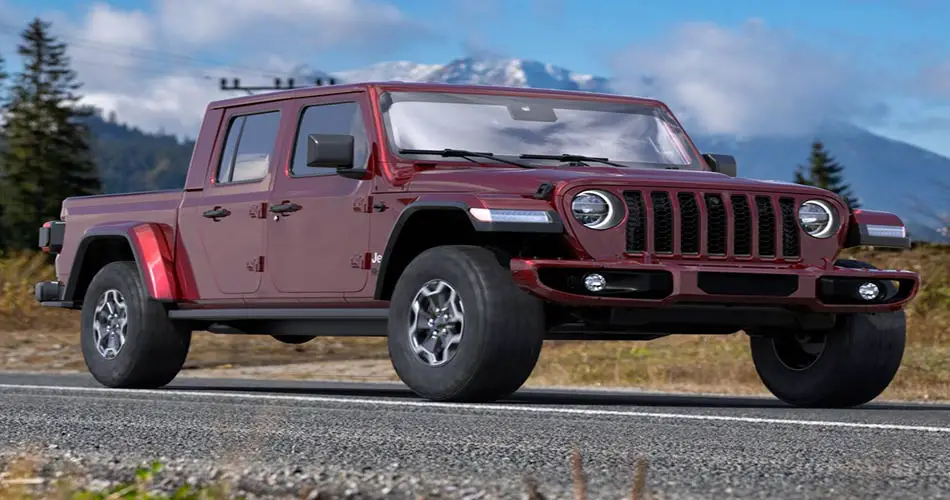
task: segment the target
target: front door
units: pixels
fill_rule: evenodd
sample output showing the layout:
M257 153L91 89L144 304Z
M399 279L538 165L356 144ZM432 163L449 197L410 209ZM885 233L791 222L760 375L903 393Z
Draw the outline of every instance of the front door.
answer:
M265 233L267 220L263 205L267 201L279 150L276 146L281 113L273 106L256 105L228 110L225 116L219 135L218 150L212 160L212 177L206 183L203 191L186 193L181 209L182 230L185 241L201 241L201 255L191 261L205 263L215 287L198 282L201 300L240 299L257 291L261 283Z
M369 161L369 132L367 126L371 119L366 107L365 92L301 99L295 115L299 117L286 171L277 174L268 209L293 204L295 211L280 213L268 212L266 273L277 292L300 294L298 298L325 296L361 291L366 285L369 272L363 263L369 242L370 216L368 203L372 181L346 178L338 175L335 168L313 168L306 165L307 136L314 133L351 134L355 139L354 167L363 169Z

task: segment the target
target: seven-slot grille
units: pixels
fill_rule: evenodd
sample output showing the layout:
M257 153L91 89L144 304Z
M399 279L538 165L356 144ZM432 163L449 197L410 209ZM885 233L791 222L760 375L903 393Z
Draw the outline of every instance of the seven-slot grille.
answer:
M663 190L644 191L630 190L623 193L628 212L626 227L626 249L628 253L641 253L646 251L650 242L654 253L664 255L694 255L752 257L771 259L797 260L800 256L800 235L794 198L782 196L683 192L674 192ZM729 225L730 210L732 221Z

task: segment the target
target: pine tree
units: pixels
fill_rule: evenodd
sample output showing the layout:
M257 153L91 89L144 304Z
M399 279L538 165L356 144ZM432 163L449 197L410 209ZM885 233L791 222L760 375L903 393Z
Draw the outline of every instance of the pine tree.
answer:
M6 204L1 225L7 234L6 245L15 248L34 248L36 244L36 230L44 221L58 218L62 199L72 196L95 194L100 191L100 182L90 149L88 132L82 121L90 112L79 106L80 97L75 93L81 86L70 66L65 45L50 34L50 23L35 18L22 33L18 53L24 64L22 72L16 75L5 108L6 114L2 132L8 142L1 161L7 184Z
M819 139L812 142L808 166L799 165L795 173L795 183L819 187L833 192L841 197L852 209L859 208L860 204L852 195L849 185L844 182L842 173L844 169L825 148L823 143Z

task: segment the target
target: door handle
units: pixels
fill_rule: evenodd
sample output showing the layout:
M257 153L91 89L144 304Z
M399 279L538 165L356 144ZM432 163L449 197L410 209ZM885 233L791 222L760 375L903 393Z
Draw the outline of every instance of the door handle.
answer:
M286 202L276 205L269 206L269 210L274 213L281 214L285 214L295 212L301 209L302 207L296 203Z
M225 208L219 207L214 207L216 208L206 211L202 214L204 217L212 219L216 221L221 218L229 216L231 212Z

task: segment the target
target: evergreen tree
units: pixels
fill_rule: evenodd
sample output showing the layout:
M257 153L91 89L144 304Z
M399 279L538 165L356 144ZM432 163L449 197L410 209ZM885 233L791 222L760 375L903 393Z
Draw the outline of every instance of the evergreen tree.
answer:
M15 248L34 248L36 244L36 230L44 221L58 218L62 200L67 197L99 193L100 185L97 170L90 150L88 132L83 122L90 112L79 106L80 97L75 93L81 86L70 66L65 45L50 34L50 23L35 18L22 33L18 53L24 64L23 71L15 76L5 108L6 115L3 130L8 145L0 161L7 184L2 225L7 234L6 245Z
M844 182L842 173L844 169L828 152L820 140L816 140L812 143L808 166L799 165L795 173L795 183L819 187L833 192L838 195L853 209L861 206L852 195L849 185Z

